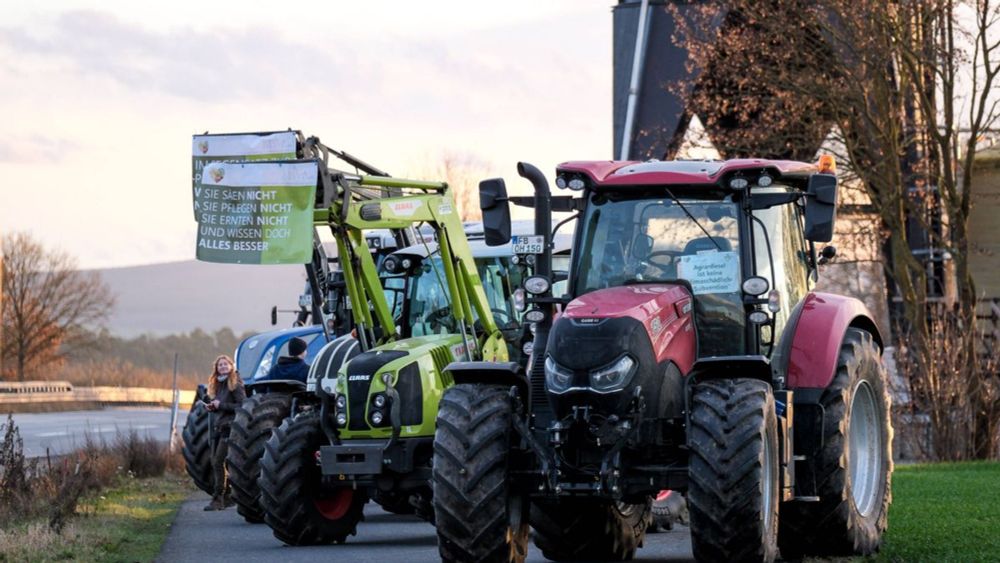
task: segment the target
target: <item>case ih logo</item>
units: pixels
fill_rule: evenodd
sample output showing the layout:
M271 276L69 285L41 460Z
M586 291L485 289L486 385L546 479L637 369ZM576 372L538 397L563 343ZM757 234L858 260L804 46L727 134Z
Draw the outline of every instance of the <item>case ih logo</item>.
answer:
M580 324L596 324L598 323L602 320L598 318L581 318L577 320Z
M371 377L371 375L352 375L348 377L348 381L369 381Z
M209 146L207 141L200 141L198 145L199 149L200 150L202 154L206 154L208 151Z

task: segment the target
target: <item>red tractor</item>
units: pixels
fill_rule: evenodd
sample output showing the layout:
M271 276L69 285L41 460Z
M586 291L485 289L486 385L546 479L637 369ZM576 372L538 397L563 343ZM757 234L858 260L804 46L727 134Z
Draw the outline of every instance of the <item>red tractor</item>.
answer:
M508 197L502 179L486 180L479 186L488 243L501 244L509 240L510 203L535 207L537 239L514 240L515 252L535 253L536 275L524 281L536 338L527 374L515 364L464 362L448 366L456 384L441 399L434 445L434 502L441 558L446 561L520 561L525 557L530 527L544 556L554 560L629 560L641 545L650 522L650 500L665 489L687 496L694 556L701 561L771 561L777 558L869 554L879 549L890 503L891 449L890 404L881 360L882 338L867 308L856 299L811 291L820 263L836 255L829 245L818 253L814 243L832 240L838 187L832 159L824 156L818 164L752 159L722 161L570 162L557 168L556 184L579 195L553 197L539 169L521 162L517 170L536 188L534 197ZM577 218L566 296L552 296L551 211L572 211Z

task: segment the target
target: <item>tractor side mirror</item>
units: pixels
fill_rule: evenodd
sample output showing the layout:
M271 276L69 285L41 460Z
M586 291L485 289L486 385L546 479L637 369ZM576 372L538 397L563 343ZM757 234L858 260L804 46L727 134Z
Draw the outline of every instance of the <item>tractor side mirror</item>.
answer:
M829 174L813 174L809 179L807 190L807 198L805 206L805 238L810 241L817 242L830 242L833 238L836 215L837 193L837 181L836 176Z
M277 306L273 306L270 313L272 326L278 325L277 324Z
M488 246L499 246L509 243L511 239L511 216L506 188L503 178L494 178L481 181L479 185L480 205L483 217L483 225L485 241Z

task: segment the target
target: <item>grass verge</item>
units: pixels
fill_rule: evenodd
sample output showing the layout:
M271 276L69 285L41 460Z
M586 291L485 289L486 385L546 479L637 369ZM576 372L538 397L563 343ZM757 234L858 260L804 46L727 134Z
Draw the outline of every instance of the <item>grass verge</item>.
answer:
M1000 553L1000 462L966 462L906 466L898 467L893 476L893 502L889 514L889 526L882 549L875 561L904 562L952 562L997 561Z
M194 489L187 478L168 473L163 476L143 479L123 477L107 489L87 495L79 501L76 515L58 532L51 530L45 517L19 523L6 530L0 530L0 561L24 561L41 562L65 560L115 562L152 561L158 555L177 511L183 501Z

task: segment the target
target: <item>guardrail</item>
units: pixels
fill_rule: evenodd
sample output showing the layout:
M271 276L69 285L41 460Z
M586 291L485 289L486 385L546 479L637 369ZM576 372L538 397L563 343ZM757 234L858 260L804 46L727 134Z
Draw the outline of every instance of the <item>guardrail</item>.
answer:
M108 386L90 387L75 387L66 381L31 381L19 383L0 382L0 404L61 403L73 402L110 404L147 405L170 405L173 401L173 390L130 387L112 387ZM179 401L180 405L188 405L195 400L195 391L180 391Z

